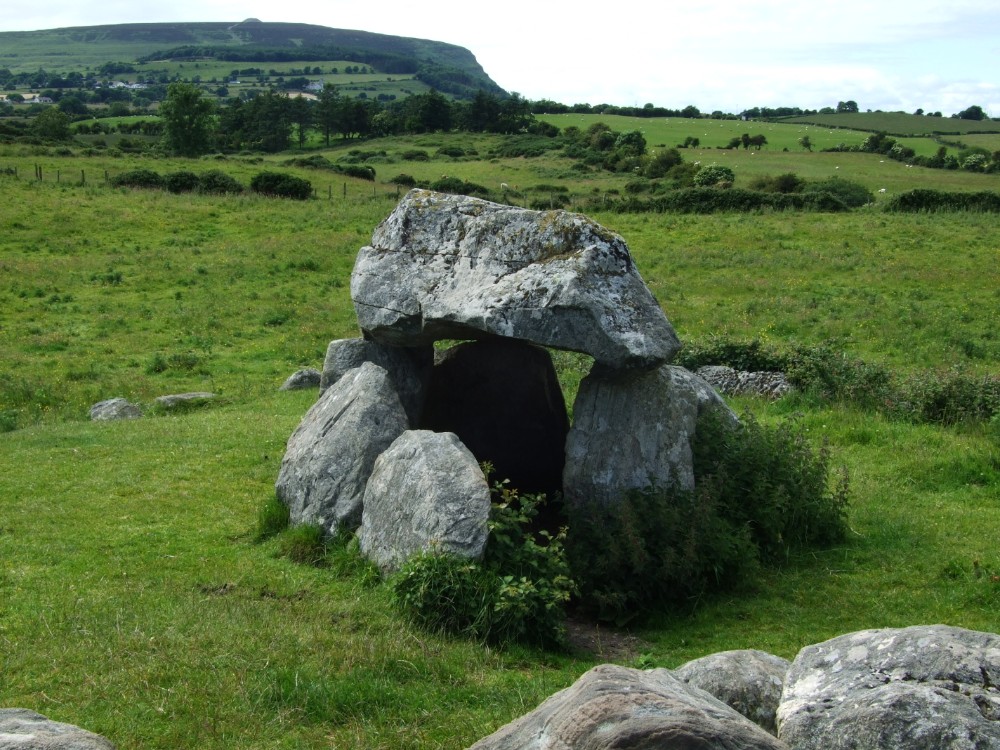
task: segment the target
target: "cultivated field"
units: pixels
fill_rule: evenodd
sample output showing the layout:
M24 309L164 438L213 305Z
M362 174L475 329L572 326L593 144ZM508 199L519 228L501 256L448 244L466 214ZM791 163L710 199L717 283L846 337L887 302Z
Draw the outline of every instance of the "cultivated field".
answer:
M258 511L271 496L286 441L316 393L276 391L286 376L302 366L319 367L328 341L358 334L347 286L355 255L400 195L388 180L402 172L427 181L445 174L487 186L496 198L525 203L539 186L564 186L576 207L601 194L620 195L628 177L596 172L583 174L559 157L491 158L495 138L435 135L344 144L323 153L333 160L353 149L377 152L375 183L282 164L293 155L188 161L0 146L0 539L0 705L27 707L106 735L123 748L462 748L525 712L599 662L671 667L720 649L759 648L789 658L806 645L855 629L937 622L1000 633L1000 422L946 426L912 423L853 406L793 397L777 402L734 400L768 424L793 419L848 472L851 483L848 541L765 570L750 589L700 600L624 631L589 627L590 647L555 653L524 647L501 649L423 632L399 618L384 583L341 549L322 568L298 564L279 554L281 540L254 541ZM906 373L1000 374L1000 217L994 214L887 214L876 204L847 214L793 213L690 215L589 213L625 238L644 277L684 341L698 343L718 335L779 346L828 344L850 355ZM682 150L684 158L732 165L739 186L754 175L794 172L810 180L839 175L891 194L916 187L969 191L996 190L998 176L911 168L872 155L807 153L797 144L805 126L731 122L648 120L638 122L652 148L699 137L700 147ZM304 202L237 196L198 196L110 188L103 177L141 166L160 171L221 169L246 184L261 169L280 169L312 180L318 195ZM187 413L105 424L86 421L89 404L118 395L148 404L157 395L195 390L215 391L217 404ZM769 145L756 153L716 149L753 126L766 128ZM588 364L583 357L555 354L568 401ZM814 144L865 136L809 129ZM590 116L579 127L604 119L615 130L632 129L631 120ZM476 153L456 160L436 153L452 144ZM403 161L402 153L426 149L429 162Z

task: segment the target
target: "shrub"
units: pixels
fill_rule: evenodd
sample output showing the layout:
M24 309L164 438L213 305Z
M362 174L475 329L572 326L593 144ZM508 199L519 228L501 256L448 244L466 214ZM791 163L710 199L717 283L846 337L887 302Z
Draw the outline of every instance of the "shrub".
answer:
M426 151L419 149L412 149L403 152L400 157L405 161L429 161L430 157Z
M686 342L675 358L673 363L693 371L703 366L714 365L723 365L744 371L782 371L788 366L789 358L773 347L764 345L759 339L743 340L735 340L719 336L710 336L706 342Z
M851 403L863 408L880 408L892 395L892 377L890 372L883 366L847 356L826 346L796 347L791 354L785 373L790 383L801 391L826 401L835 401Z
M945 371L925 372L912 375L903 382L890 410L897 415L918 422L927 422L950 425L965 422L989 422L1000 416L1000 376L976 376L957 367Z
M720 418L702 418L694 442L695 489L691 492L675 485L634 492L615 505L581 504L571 510L567 548L573 576L578 581L582 607L601 618L621 622L646 613L683 604L707 592L731 588L749 580L760 565L778 562L797 549L834 542L845 535L846 481L831 489L827 451L814 451L801 431L786 425L770 428L760 426L748 414L735 429Z
M493 488L489 538L484 559L476 562L451 556L432 550L411 558L391 581L395 603L411 620L425 628L466 635L500 644L521 641L560 645L564 640L564 608L574 590L564 550L565 528L554 534L544 530L533 531L544 496L522 495L497 483Z
M199 181L198 192L205 194L241 194L244 190L243 185L233 178L220 170L210 170L201 174Z
M407 187L411 188L417 185L417 181L413 176L403 173L402 173L389 180L390 184L395 184L403 187Z
M929 189L916 189L893 197L884 204L884 210L893 212L956 211L964 210L996 213L1000 211L1000 193L990 191L972 192L947 192Z
M858 183L838 177L835 177L820 181L806 183L801 191L806 196L822 194L829 194L839 199L846 207L855 208L863 206L874 201L874 196L869 189Z
M286 174L273 172L262 172L255 175L251 180L250 187L253 192L269 196L282 197L300 200L305 200L312 196L312 184L307 180Z
M752 179L749 185L750 189L766 192L789 193L793 193L801 191L806 181L793 173L786 173L777 176L765 175L759 176Z
M694 175L694 185L698 187L710 187L725 184L731 185L735 180L735 174L731 168L720 165L709 165L701 167Z
M154 171L147 169L136 169L116 175L111 177L109 181L112 186L117 187L143 188L150 189L161 189L165 186L163 177Z
M484 197L488 196L489 192L486 187L474 183L470 183L456 177L444 177L430 184L430 188L436 191L462 195L478 195Z
M376 173L373 167L362 165L352 164L346 165L336 165L338 172L347 176L370 181L374 181L376 177Z
M164 181L164 185L167 190L172 193L176 193L191 192L197 189L200 181L198 175L193 172L187 171L180 171L167 175Z

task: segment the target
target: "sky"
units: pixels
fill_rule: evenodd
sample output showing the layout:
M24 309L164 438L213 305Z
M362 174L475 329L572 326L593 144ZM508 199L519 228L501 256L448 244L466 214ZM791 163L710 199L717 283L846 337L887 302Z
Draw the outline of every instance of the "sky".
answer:
M467 48L498 86L532 100L549 99L566 104L656 105L678 110L692 104L703 112L739 113L747 108L788 106L817 109L852 100L865 110L942 112L946 117L978 104L989 116L1000 118L1000 4L995 0L846 0L819 3L802 0L696 0L677 4L654 0L584 0L568 4L542 0L508 0L486 3L463 0L297 0L286 5L268 0L174 0L146 4L128 0L5 0L0 32L122 23L262 20L311 24L447 42Z

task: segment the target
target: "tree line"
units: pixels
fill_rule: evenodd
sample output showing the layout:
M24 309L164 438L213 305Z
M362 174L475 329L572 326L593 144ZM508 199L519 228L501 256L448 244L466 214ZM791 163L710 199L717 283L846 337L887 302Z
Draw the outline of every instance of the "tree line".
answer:
M470 102L452 101L436 90L389 102L341 96L333 86L326 86L314 100L288 95L271 90L263 91L249 99L231 98L220 107L204 96L198 87L188 83L174 83L169 86L160 110L168 150L180 155L195 156L214 150L234 151L257 150L272 153L284 150L294 145L303 146L313 131L328 145L334 137L348 139L390 135L458 130L508 134L546 127L534 121L528 101L517 95L503 98L481 91Z

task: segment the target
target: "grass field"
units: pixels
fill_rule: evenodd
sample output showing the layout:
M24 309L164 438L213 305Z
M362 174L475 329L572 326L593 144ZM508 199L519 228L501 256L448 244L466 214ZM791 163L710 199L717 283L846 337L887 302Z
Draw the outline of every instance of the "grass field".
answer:
M731 648L759 648L790 658L804 645L856 629L938 622L1000 633L1000 425L921 426L794 397L773 403L733 400L768 423L796 420L851 476L850 537L835 549L818 550L763 573L750 589L698 601L624 632L597 630L601 650L557 653L522 647L501 650L423 632L399 619L385 586L344 551L333 552L325 568L297 564L279 554L281 540L254 541L258 510L272 495L286 440L316 395L276 389L299 366L319 366L330 339L358 335L347 283L356 253L396 203L396 188L385 181L403 171L425 180L449 174L499 190L501 181L519 185L517 201L534 185L564 184L576 200L623 187L625 177L596 173L582 176L560 158L490 159L491 139L436 135L343 145L326 152L332 159L353 148L384 152L375 184L280 164L291 156L191 161L104 156L64 156L12 146L0 151L0 168L17 167L19 177L0 176L0 379L0 579L0 705L27 707L106 735L123 748L463 748L531 708L599 662L672 667L699 656ZM894 215L872 207L847 214L591 215L626 238L639 268L683 340L722 334L781 345L827 343L905 372L962 367L996 375L1000 361L1000 217L968 214ZM840 172L873 188L996 189L996 176L914 169L861 154L810 154L791 146L730 154L739 176L793 171L814 180ZM305 202L110 189L102 176L141 166L160 171L222 169L245 183L260 169L276 167L314 180L319 197ZM116 395L139 400L190 390L214 390L219 403L189 413L102 424L86 421L89 404ZM691 125L649 122L651 144L681 141ZM457 143L472 147L475 158L436 157L436 149ZM399 155L414 147L428 150L430 162L406 162ZM576 358L559 356L565 382L572 384ZM798 137L775 130L776 145Z

